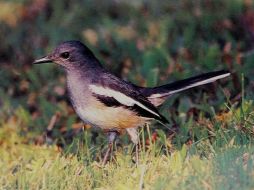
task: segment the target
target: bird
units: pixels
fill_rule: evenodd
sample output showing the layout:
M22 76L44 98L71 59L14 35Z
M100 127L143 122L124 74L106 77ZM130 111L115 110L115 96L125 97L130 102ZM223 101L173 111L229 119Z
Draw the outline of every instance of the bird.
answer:
M102 65L91 50L80 41L72 40L63 42L58 45L47 55L32 62L35 64L50 63L54 63L62 67L66 73L67 89L69 99L75 111L80 118L85 123L103 130L107 133L108 139L108 147L103 160L103 164L107 163L108 157L112 150L112 145L121 131L127 131L132 142L136 145L138 144L138 128L143 126L151 121L155 120L164 125L169 125L168 119L158 111L158 107L173 94L195 87L213 82L220 79L230 76L230 71L224 70L214 71L160 86L152 87L142 87L122 79L116 76L106 69Z

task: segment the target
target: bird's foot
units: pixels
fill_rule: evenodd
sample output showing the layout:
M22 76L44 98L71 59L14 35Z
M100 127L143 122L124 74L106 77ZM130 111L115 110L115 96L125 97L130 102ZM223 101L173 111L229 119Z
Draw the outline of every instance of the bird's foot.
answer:
M102 164L104 167L105 165L108 161L109 161L112 156L111 154L113 149L113 145L116 138L118 134L118 132L116 131L109 131L108 134L108 147L103 159Z

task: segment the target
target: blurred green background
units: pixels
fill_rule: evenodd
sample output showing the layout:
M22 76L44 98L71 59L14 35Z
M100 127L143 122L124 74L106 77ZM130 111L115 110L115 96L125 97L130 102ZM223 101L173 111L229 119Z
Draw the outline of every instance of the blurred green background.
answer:
M254 93L254 2L250 0L169 0L165 1L119 0L110 1L90 0L57 1L43 0L0 0L0 156L0 175L0 186L19 189L37 188L54 189L61 187L63 179L70 184L59 189L72 189L76 185L82 188L107 187L111 189L111 182L114 181L117 189L125 188L116 185L128 183L128 187L133 188L142 181L136 183L134 175L139 176L140 172L147 171L148 175L144 175L144 182L150 187L161 189L166 188L169 183L173 189L192 187L196 189L238 189L242 187L253 189L253 162L254 105L253 101ZM142 86L155 86L207 72L223 69L229 70L232 74L230 78L174 95L159 109L170 121L171 131L156 123L141 130L143 146L140 165L136 167L132 165L129 140L125 134L118 142L117 157L117 165L105 170L98 170L94 161L99 161L106 146L106 139L102 132L83 125L72 109L66 94L64 71L54 64L32 65L33 60L44 56L59 43L67 40L79 40L86 44L96 55L105 67L121 78ZM145 168L149 160L154 167ZM157 169L162 176L156 174Z
M241 74L244 74L245 97L252 100L254 85L253 53L254 29L254 6L252 1L213 1L209 0L199 1L165 1L161 2L147 1L83 1L79 0L69 1L27 0L17 1L0 1L1 12L0 17L0 60L1 64L0 77L0 90L1 122L4 123L10 119L16 120L17 115L25 116L25 121L20 122L18 129L23 135L29 131L37 135L42 134L46 129L53 115L57 115L57 120L54 124L52 136L59 139L64 134L72 136L72 130L81 126L66 97L64 71L52 64L37 66L32 65L33 60L47 54L51 50L60 42L68 40L80 40L89 46L105 66L118 76L142 86L153 86L211 71L222 69L226 69L232 72L232 77L228 80L205 86L176 95L169 99L163 109L164 113L170 120L172 125L176 127L185 122L190 118L198 118L200 114L210 117L214 117L215 111L223 112L225 101L229 101L233 104L239 104L242 95L241 86Z

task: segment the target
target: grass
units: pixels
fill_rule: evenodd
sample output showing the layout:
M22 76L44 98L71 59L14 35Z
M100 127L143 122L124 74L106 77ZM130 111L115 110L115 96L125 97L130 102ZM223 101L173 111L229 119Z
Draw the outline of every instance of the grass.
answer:
M151 137L149 128L144 128L140 133L141 142L149 141L143 144L140 153L140 159L137 165L133 160L132 145L126 144L116 147L113 159L104 167L100 164L101 154L100 146L91 143L90 132L86 131L82 132L81 138L76 138L68 148L64 150L55 145L36 145L28 141L29 137L18 134L19 123L25 122L26 118L21 115L14 120L10 120L3 125L0 129L1 144L0 149L0 171L3 175L0 176L0 186L4 189L240 189L253 189L254 186L253 179L254 150L251 141L250 136L242 134L243 129L237 129L238 125L243 124L241 127L247 130L252 129L254 119L253 106L253 102L245 102L242 108L232 109L228 110L235 116L225 116L222 122L219 117L216 121L207 121L210 122L219 122L219 129L210 132L206 138L201 138L197 141L191 144L182 146L179 150L172 146L172 140L166 137L162 131L158 131L158 137L157 141L153 142ZM198 127L198 123L194 122L190 125ZM244 121L242 120L241 114L244 114Z
M72 154L62 155L55 146L47 147L24 145L17 146L9 145L8 151L1 149L1 173L0 184L3 189L91 189L95 188L102 189L186 189L240 189L253 189L253 148L230 145L226 148L217 152L209 158L202 158L198 155L189 155L189 150L185 147L178 151L174 151L170 156L153 154L158 149L150 148L147 152L142 151L140 162L137 166L133 163L130 156L120 152L116 154L117 160L108 164L102 168L95 160L86 165L84 161L86 158L86 154L80 157Z

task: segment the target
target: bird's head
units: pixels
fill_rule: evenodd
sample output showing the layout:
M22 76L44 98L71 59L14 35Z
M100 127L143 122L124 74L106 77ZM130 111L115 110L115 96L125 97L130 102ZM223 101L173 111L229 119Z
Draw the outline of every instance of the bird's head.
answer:
M76 69L86 68L101 67L99 62L89 48L79 41L67 41L60 44L50 53L48 55L34 61L33 63L36 64L49 63L53 62L63 67L67 70Z

